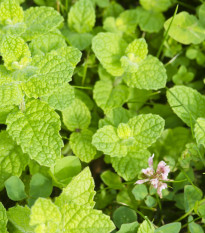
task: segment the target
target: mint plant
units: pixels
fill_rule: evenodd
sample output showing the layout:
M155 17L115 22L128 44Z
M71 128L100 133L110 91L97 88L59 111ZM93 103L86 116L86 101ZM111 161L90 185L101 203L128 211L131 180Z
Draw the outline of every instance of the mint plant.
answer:
M205 4L202 0L188 1L162 0L119 1L107 0L51 0L0 0L0 169L0 233L13 232L50 233L73 232L114 233L155 233L159 232L176 233L180 232L203 233L205 219L204 184L203 180L205 161L205 99L204 95L205 27Z

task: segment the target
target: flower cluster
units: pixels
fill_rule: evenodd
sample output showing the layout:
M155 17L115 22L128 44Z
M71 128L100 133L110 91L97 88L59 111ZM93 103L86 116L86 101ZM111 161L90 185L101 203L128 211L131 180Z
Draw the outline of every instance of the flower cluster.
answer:
M160 161L157 167L156 173L153 167L153 163L154 153L148 160L149 167L145 169L142 169L142 172L145 177L146 178L142 180L138 180L135 184L142 184L146 182L150 182L150 183L153 187L157 189L157 192L161 199L162 197L162 190L168 187L166 183L163 183L163 181L169 181L171 180L167 178L170 171L170 169L168 165L163 161Z

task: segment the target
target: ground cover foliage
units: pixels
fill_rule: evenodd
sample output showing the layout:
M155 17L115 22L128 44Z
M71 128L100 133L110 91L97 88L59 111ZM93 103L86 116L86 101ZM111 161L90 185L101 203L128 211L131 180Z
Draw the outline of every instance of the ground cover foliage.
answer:
M0 129L0 233L58 233L64 232L73 233L176 233L180 232L203 233L205 229L204 169L205 163L205 98L204 94L205 48L205 2L201 0L184 1L168 0L119 0L115 1L103 0L0 0Z

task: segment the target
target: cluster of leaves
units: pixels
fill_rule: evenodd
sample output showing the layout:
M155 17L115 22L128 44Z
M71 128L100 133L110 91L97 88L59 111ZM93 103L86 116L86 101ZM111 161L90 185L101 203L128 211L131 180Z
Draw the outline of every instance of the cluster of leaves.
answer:
M0 193L0 233L12 232L17 233L93 232L106 233L110 232L129 233L176 233L181 232L204 233L205 207L203 175L205 163L205 99L204 95L205 43L205 2L198 0L193 1L159 0L120 1L98 0L33 0L0 0L0 53L1 57L0 72ZM145 184L135 185L136 180L141 178L141 169L148 167L148 158L155 153L154 166L161 160L165 161L171 169L172 187L163 191L163 200L159 199L155 189Z

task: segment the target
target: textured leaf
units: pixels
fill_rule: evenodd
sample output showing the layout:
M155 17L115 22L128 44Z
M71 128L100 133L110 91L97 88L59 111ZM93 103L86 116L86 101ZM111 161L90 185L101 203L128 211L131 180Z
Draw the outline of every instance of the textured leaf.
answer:
M31 7L24 12L24 20L26 24L27 28L23 36L26 41L31 40L39 36L47 33L60 26L60 25L63 21L63 17L54 9L55 8L42 6L43 7Z
M147 219L148 220L144 220L142 224L140 224L140 226L137 232L138 233L154 233L155 229L153 224Z
M125 73L124 78L128 86L133 87L140 88L138 89L155 90L165 87L167 78L166 71L163 65L157 58L150 55L139 65L137 72L133 73Z
M112 75L115 76L119 76L123 74L123 70L121 66L120 58L124 55L125 50L127 46L126 42L122 39L120 35L112 33L99 33L93 38L92 43L92 48L96 56L105 69Z
M91 175L91 173L88 167L87 167L80 173L75 177L73 179L68 185L66 188L65 187L59 197L56 198L55 204L62 208L63 209L65 204L75 204L82 207L82 206L86 206L90 208L94 206L95 203L94 203L93 199L95 194L94 187L94 181Z
M64 84L62 87L56 88L52 94L50 95L40 97L42 98L40 99L48 103L53 108L61 111L67 108L71 105L72 101L74 101L75 97L74 88L68 84Z
M186 185L184 188L184 202L185 210L186 214L188 212L193 208L194 208L196 202L201 200L203 196L203 194L201 190L195 186L190 185Z
M115 229L115 227L111 220L109 216L104 215L101 211L92 209L86 206L81 206L73 204L66 204L62 210L62 213L63 219L62 223L64 231L66 231L72 233L80 233L80 232L84 233L89 232L108 233Z
M0 227L1 233L7 233L7 226L6 228L7 224L7 220L8 221L7 217L6 210L1 202L0 203Z
M140 4L142 5L144 9L153 11L158 12L163 12L167 10L171 5L172 4L171 0L140 0Z
M198 44L202 42L205 38L205 30L198 20L194 15L190 15L190 14L184 11L182 12L181 12L175 16L169 31L168 33L170 37L183 44L189 44L193 43L194 44ZM173 18L169 18L164 24L165 30L167 30L172 19Z
M93 132L87 129L86 129L79 132L73 132L70 137L70 146L76 156L82 161L88 163L94 159L96 152L96 148L91 144L92 140Z
M1 1L0 8L0 23L4 25L14 25L14 24L22 22L24 17L23 10L17 2L16 0L3 0L5 1Z
M20 176L21 174L28 162L28 156L22 152L21 148L18 146L16 144L8 134L6 131L1 131L0 136L0 148L1 152L0 159L0 190L4 187L4 183L9 177L13 175Z
M137 16L138 16L137 20L141 30L146 32L153 33L159 32L163 27L164 21L165 19L162 13L158 12L151 11L148 11L140 7L138 7L137 10Z
M63 121L66 127L71 131L73 131L77 129L85 129L89 126L91 119L90 111L89 110L85 104L80 100L79 99L75 99L70 105L70 106L62 111L63 117Z
M65 83L66 83L72 80L71 79L74 69L73 65L64 57L59 55L53 54L47 54L44 56L40 56L31 64L36 67L37 67L36 75L35 73L28 81L23 84L23 87L26 93L29 97L33 97L35 98L40 97L46 95L55 91L55 89L60 87Z
M97 81L95 84L93 92L93 97L99 107L100 107L105 111L103 112L107 112L112 109L116 107L120 107L127 101L129 93L127 86L120 84L113 87L113 85L112 81L100 80L102 81Z
M141 150L137 152L128 152L127 156L119 158L120 157L113 157L111 158L111 162L113 167L117 173L119 175L125 179L127 181L132 180L140 173L143 168L147 167L147 163L148 159L150 156L150 152L146 150Z
M52 31L45 35L40 36L32 40L30 44L29 45L30 51L31 49L32 56L37 55L44 55L47 53L51 52L52 50L56 50L62 47L66 47L66 43L65 40L61 34L57 31Z
M24 112L16 111L10 114L7 119L7 128L8 132L17 143L19 145L20 145L24 153L28 153L30 157L35 160L42 165L46 166L50 166L55 163L55 160L60 157L61 151L61 147L64 145L59 134L60 126L60 120L58 115L45 103L41 102L38 100L34 100L27 103L26 107Z
M1 44L1 48L0 50L4 61L4 65L5 65L7 69L12 70L17 69L21 69L28 65L31 60L31 54L27 44L24 41L21 37L9 36L5 36Z
M195 125L194 132L196 139L196 140L198 144L203 144L201 145L205 146L205 118L198 118Z
M136 39L131 43L127 47L125 52L126 56L123 56L121 59L122 66L126 72L130 72L132 73L137 72L140 63L146 58L148 51L146 41L142 38L140 39Z
M33 227L29 225L30 217L30 213L31 213L30 209L27 206L23 207L18 205L16 206L8 209L7 214L9 220L15 227L17 229L21 232L35 233L34 232L34 227Z
M30 221L30 225L33 226L37 226L35 230L36 233L40 232L39 229L45 229L42 232L49 232L54 233L59 229L59 225L61 221L61 214L58 207L54 204L53 204L51 200L42 198L38 198L34 205L32 206L31 210ZM51 230L53 231L48 231Z
M164 128L164 120L158 115L147 114L145 115L141 115L131 118L127 124L123 123L119 124L117 129L110 125L105 126L97 130L97 131L93 136L92 144L99 150L104 152L106 154L115 157L115 156L119 157L123 157L127 155L128 151L132 148L132 151L136 151L140 149L145 149L157 140L161 134Z
M205 3L203 3L199 8L198 14L199 16L199 20L200 22L204 27L205 23Z
M167 91L167 98L169 103L173 110L177 115L180 118L189 126L193 125L197 119L197 118L205 116L205 97L195 90L189 87L183 86L175 86Z
M95 10L91 1L89 0L78 0L71 8L68 14L68 24L70 28L79 33L83 33L91 31L95 23Z

